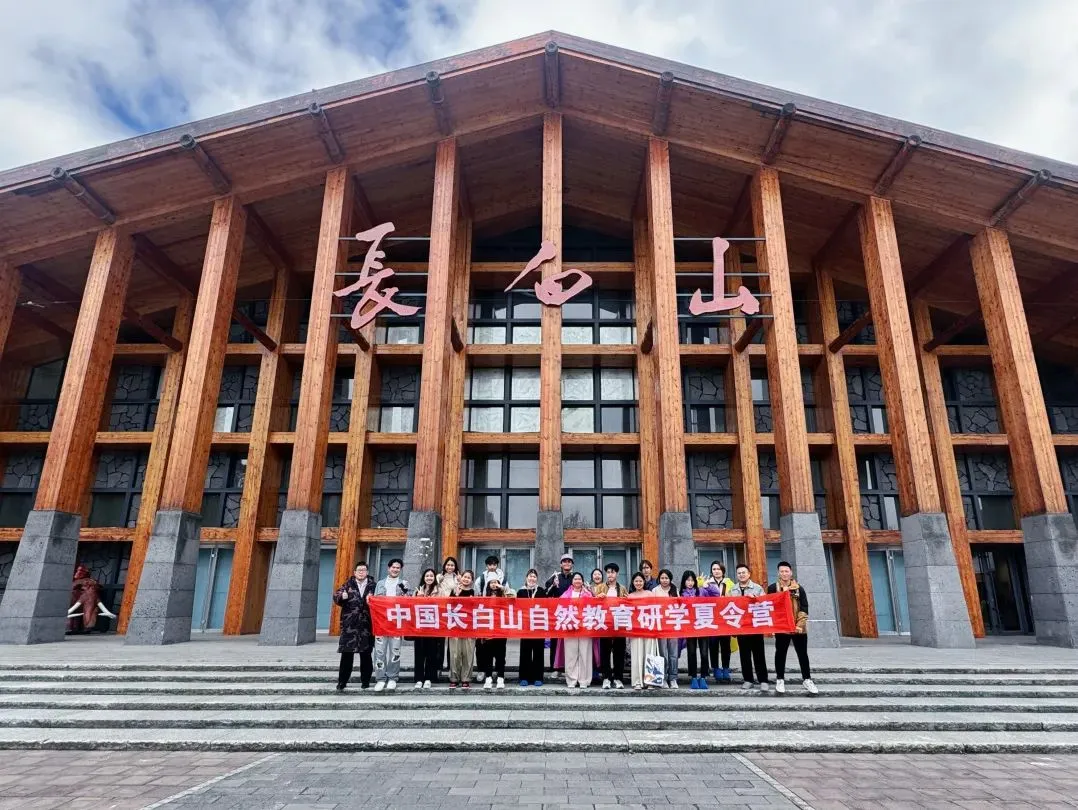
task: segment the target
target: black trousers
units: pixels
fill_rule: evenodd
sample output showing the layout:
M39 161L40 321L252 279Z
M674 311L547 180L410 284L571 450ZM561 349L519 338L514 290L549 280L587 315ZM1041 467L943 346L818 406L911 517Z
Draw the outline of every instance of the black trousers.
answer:
M433 682L437 679L438 666L441 659L441 648L442 640L437 638L417 637L414 643L415 671L415 682L421 682L429 680Z
M338 677L338 686L346 687L351 677L353 670L355 653L349 652L341 653ZM360 653L360 662L361 684L363 688L369 687L373 672L372 652Z
M792 642L799 663L802 679L811 679L810 665L807 646L807 634L775 634L775 663L776 679L784 679L786 659L789 647Z
M688 671L690 678L694 678L708 675L708 639L705 637L692 637L685 640L686 642L688 661Z
M768 678L763 635L745 635L738 638L742 674L745 681L756 683L768 683ZM755 676L753 671L755 667Z
M600 639L600 661L603 679L624 681L624 669L626 641L623 637L605 637Z
M710 667L715 668L729 669L731 657L731 639L729 636L709 637L708 642L710 661Z
M497 678L504 678L505 670L507 644L506 639L490 639L477 641L476 654L479 671L488 677Z
M544 680L544 641L540 639L521 639L520 644L520 652L519 675L520 680L534 683Z

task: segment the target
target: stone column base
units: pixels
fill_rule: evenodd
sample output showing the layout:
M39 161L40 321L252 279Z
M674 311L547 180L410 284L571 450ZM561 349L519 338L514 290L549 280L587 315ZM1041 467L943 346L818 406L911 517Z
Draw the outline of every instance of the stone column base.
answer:
M534 566L539 575L539 583L543 584L554 574L560 572L560 558L565 554L564 531L564 519L562 510L540 510L537 515L536 543L534 549ZM511 583L515 588L523 587L523 583Z
M163 645L190 641L196 572L200 539L201 515L180 510L159 510L156 515L125 640L128 645Z
M259 646L297 646L314 642L316 638L317 600L319 585L319 563L321 540L321 515L310 511L288 509L283 514L269 579L259 640Z
M688 570L697 571L696 550L692 535L691 517L688 512L661 512L659 523L659 566L673 571L675 584L680 590L680 579L682 572Z
M1078 528L1072 515L1059 513L1027 517L1022 520L1025 556L1033 617L1038 643L1071 648L1078 647Z
M975 643L946 517L943 513L917 513L900 518L912 644L923 646L947 648L974 648Z
M71 603L73 573L76 562L81 515L49 510L33 510L28 516L0 607L0 643L25 645L63 641L66 629L66 615Z
M442 522L440 514L435 511L418 511L414 510L409 513L405 548L403 557L404 561L403 577L413 590L418 587L421 573L425 568L432 568L437 572L441 572L441 561L439 557L441 548ZM387 575L384 569L374 574L377 579L382 579Z
M808 635L812 646L834 648L842 645L837 621L818 514L812 513L791 513L780 516L781 558L790 563L797 581L804 587L809 600L809 624ZM767 580L777 580L777 572L767 571Z

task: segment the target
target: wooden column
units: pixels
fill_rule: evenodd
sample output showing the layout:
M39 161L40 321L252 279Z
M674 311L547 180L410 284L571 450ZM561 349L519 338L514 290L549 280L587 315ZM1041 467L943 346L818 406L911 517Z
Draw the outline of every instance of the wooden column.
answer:
M234 196L218 199L214 206L198 292L166 474L159 509L200 513L214 418L244 242L246 212Z
M932 449L917 363L917 353L911 339L912 331L893 217L889 201L872 196L860 210L858 220L866 278L876 335L898 483L902 515L942 512L941 503L932 464Z
M687 513L688 507L682 403L680 351L678 330L669 147L665 140L653 137L648 142L645 182L647 208L648 240L654 311L653 343L659 391L658 404L659 433L662 437L661 502L663 512Z
M100 232L97 239L83 296L35 502L35 510L53 510L75 514L80 513L84 493L81 484L88 480L97 427L101 415L119 324L122 316L134 253L132 239L114 228Z
M934 450L936 473L966 604L975 637L985 637L985 628L973 565L964 508L938 355L933 351L924 351L923 346L934 337L929 307L924 300L916 299L912 303L914 333L925 390L925 399Z
M757 244L757 261L761 276L761 291L770 294L763 309L773 316L766 329L765 340L769 384L774 426L776 460L780 481L780 510L782 514L815 512L794 314L779 179L776 170L764 167L758 171L750 185L751 208L755 235L766 240Z
M642 558L657 563L659 556L659 521L662 510L662 439L659 423L659 393L657 359L654 349L654 312L651 258L645 201L641 200L634 215L634 292L638 341L646 339L648 329L652 329L652 349L647 355L638 346L637 359L640 456L640 486L642 545Z
M1018 509L1022 517L1047 514L1065 514L1068 510L1018 282L1008 238L1004 231L986 227L973 239L970 249L974 272L990 348L1002 418L1008 437Z
M439 512L443 502L446 426L449 373L451 296L460 198L459 154L456 139L449 138L438 143L436 155L431 234L424 326L424 345L422 361L415 474L412 511Z
M341 241L340 237L350 235L354 187L348 167L341 167L329 171L326 177L311 299L305 355L286 509L321 513L325 462L340 320L332 317L339 307L333 291L339 287L337 276L347 261L349 242Z
M270 562L269 546L260 546L257 541L261 500L267 496L264 485L264 474L267 464L268 442L275 401L285 393L282 379L286 377L283 357L277 352L262 351L255 405L249 439L245 477L235 541L230 581L223 626L224 635L233 635L259 632ZM279 345L284 339L284 328L289 299L291 274L278 269L275 275L265 331Z
M542 344L540 366L540 444L539 507L540 511L561 510L561 328L561 307L542 306L541 319ZM543 125L542 236L542 240L552 242L557 248L554 258L541 266L544 279L562 271L563 236L562 231L562 208L563 176L562 167L563 139L562 116L557 113L545 113Z
M731 369L726 379L731 380L738 448L733 471L735 488L735 516L739 518L745 533L746 562L758 578L766 571L766 548L762 514L758 454L755 436L755 422L751 383L750 357L747 353L734 350L731 357ZM735 293L740 285L742 268L739 251L736 247L727 251L725 258L726 292ZM730 345L734 347L747 328L745 317L732 317L729 322ZM731 392L727 391L727 399L731 400Z
M847 540L843 553L836 555L836 577L845 635L875 638L878 632L867 546L867 536L861 508L858 468L843 356L839 353L825 351L824 363L830 402L830 419L834 437L834 448L831 458L830 491L839 490L833 502L840 505L839 518L846 530ZM840 333L833 280L829 271L819 267L815 271L823 343L826 348Z
M194 299L188 296L178 302L172 335L184 345L180 351L168 353L162 372L162 383L151 447L147 462L140 503L117 628L118 634L125 634L134 604L156 513L159 505L172 440L181 384L194 310Z
M21 278L17 267L8 261L0 260L0 360L2 360L7 339L13 320L20 288Z

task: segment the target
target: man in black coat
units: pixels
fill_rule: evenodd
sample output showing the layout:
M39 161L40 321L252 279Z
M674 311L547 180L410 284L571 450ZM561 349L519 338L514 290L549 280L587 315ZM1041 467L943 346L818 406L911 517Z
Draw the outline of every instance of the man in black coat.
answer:
M374 645L374 639L370 609L367 600L374 593L376 581L368 575L367 562L358 562L353 575L334 593L333 600L341 609L341 629L338 650L341 656L336 690L344 691L352 674L355 653L360 654L361 688L369 688L373 670L372 654Z
M552 575L543 586L547 596L553 598L558 598L571 586L574 562L573 557L566 553L560 558L560 571ZM550 643L550 654L551 678L556 679L562 675L555 666L557 650L559 642L558 638L551 638Z

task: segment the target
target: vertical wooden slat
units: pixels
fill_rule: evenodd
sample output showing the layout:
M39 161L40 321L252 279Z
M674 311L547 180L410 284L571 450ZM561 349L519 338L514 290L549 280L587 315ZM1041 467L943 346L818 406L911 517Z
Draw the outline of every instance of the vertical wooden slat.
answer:
M936 513L941 511L941 503L932 464L932 451L915 348L911 339L912 331L893 217L889 201L872 196L857 214L865 272L877 341L902 512L906 515L923 512Z
M734 351L731 357L731 371L726 378L732 381L732 396L738 447L733 470L735 497L738 501L734 514L740 516L745 534L747 564L756 577L764 577L766 573L766 549L762 513L758 459L755 432L755 422L751 383L750 359L748 353ZM742 282L740 275L742 271L740 252L735 248L725 254L726 292L734 293ZM734 317L729 320L729 331L731 346L735 345L746 329L745 317ZM731 392L727 391L727 400L731 400Z
M925 399L933 444L937 477L956 561L973 632L976 637L985 637L985 628L973 565L962 497L938 357L935 352L925 351L922 347L934 337L929 308L924 300L914 299L912 303L913 322L925 392Z
M413 505L414 511L438 511L443 501L448 377L449 370L451 294L460 199L460 179L458 145L454 138L439 141L436 154L433 204L424 329L424 336Z
M320 513L324 479L324 467L328 440L329 418L340 321L331 316L338 308L338 299L332 294L338 285L337 273L341 272L347 260L349 243L339 238L349 235L353 210L354 186L348 167L341 167L329 171L326 176L312 290L305 354L287 500L287 509Z
M119 325L124 307L134 252L131 237L109 228L98 235L83 296L35 502L35 509L79 513L90 468L97 426L101 413Z
M200 513L214 417L243 248L246 219L244 208L235 197L217 199L214 207L205 254L173 434L173 439L159 509L178 509L193 513Z
M780 484L780 509L782 514L815 512L793 304L779 180L776 170L764 167L757 172L750 186L751 207L755 235L764 239L757 247L758 269L766 275L761 277L761 291L770 294L769 305L764 307L773 317L766 330L765 341L771 402L774 424L775 448Z
M268 573L269 548L260 548L257 539L260 500L268 495L263 485L275 395L280 392L284 361L278 352L263 352L260 362L258 384L249 440L245 475L223 626L224 635L258 632L260 626ZM278 270L275 275L265 331L279 345L284 338L284 328L290 290L291 273Z
M650 271L652 275L654 318L654 343L659 391L659 432L662 437L662 511L667 512L687 512L688 507L682 408L681 371L677 316L673 221L669 145L664 139L650 137L648 143L645 185L649 235Z
M0 361L2 361L4 350L13 320L21 283L21 276L16 265L0 259Z
M659 392L653 334L652 353L644 354L638 347L637 359L640 455L640 494L641 500L642 558L657 563L659 555L659 520L662 509L661 450L662 437L659 426ZM634 217L634 290L638 341L642 341L649 326L654 330L654 313L650 247L645 202L639 202Z
M845 553L836 555L836 577L842 597L839 601L843 614L844 635L877 638L878 632L867 546L867 535L862 516L857 459L853 438L853 431L843 357L840 353L825 351L824 366L830 397L830 421L834 436L834 447L830 464L831 474L829 491L838 496L831 501L840 505L839 517L846 530L847 538ZM825 347L840 333L833 280L829 271L818 266L815 273L819 304L822 339Z
M1046 514L1065 514L1068 509L1036 364L1009 240L1005 232L987 227L974 237L970 247L975 277L989 343L1003 422L1008 437L1018 509L1022 517Z
M138 518L136 524L117 629L120 634L126 633L143 568L155 517L159 504L170 451L195 303L193 298L186 297L177 304L172 335L184 345L180 351L170 353L165 361L152 442L144 477Z
M539 510L559 510L561 504L561 307L543 306L541 316L540 403ZM555 257L542 266L543 278L561 273L563 244L562 231L562 208L563 174L562 167L563 139L562 116L557 113L545 113L543 124L542 233L542 240L552 242L557 248Z

